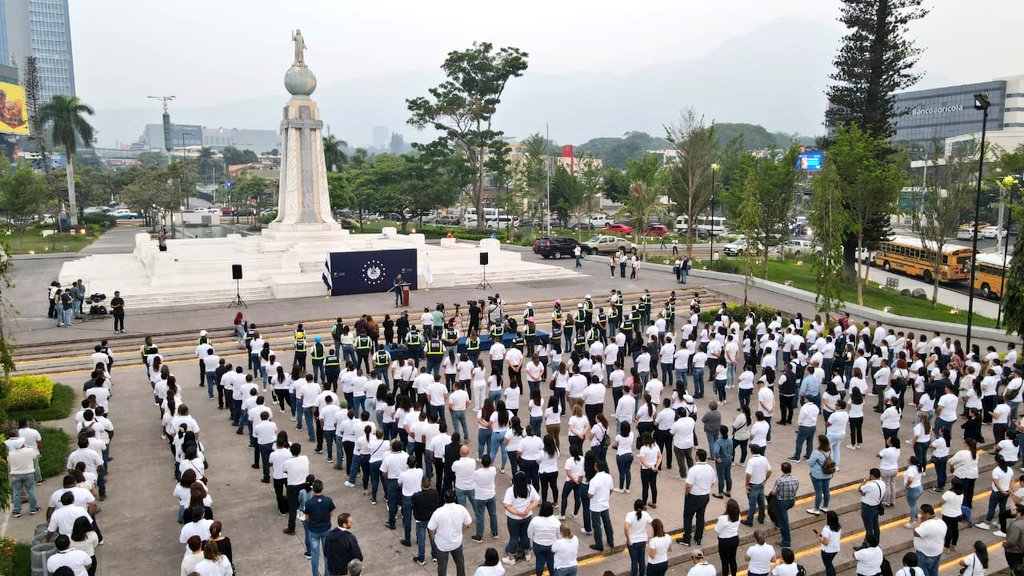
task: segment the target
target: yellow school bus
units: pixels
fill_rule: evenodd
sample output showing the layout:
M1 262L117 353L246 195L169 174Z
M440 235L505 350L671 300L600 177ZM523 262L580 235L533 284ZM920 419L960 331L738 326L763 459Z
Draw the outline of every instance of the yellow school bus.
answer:
M977 266L974 285L975 289L980 291L985 298L1000 299L1003 293L1004 258L1002 252L998 253L978 253L976 257ZM1006 255L1005 270L1010 268L1012 261L1012 255Z
M873 263L887 271L897 271L912 276L920 277L923 281L930 283L934 280L933 273L934 244L930 242L926 245L918 238L903 236L896 236L889 240L881 242L874 255ZM945 243L939 271L939 281L944 282L969 281L970 272L971 248Z

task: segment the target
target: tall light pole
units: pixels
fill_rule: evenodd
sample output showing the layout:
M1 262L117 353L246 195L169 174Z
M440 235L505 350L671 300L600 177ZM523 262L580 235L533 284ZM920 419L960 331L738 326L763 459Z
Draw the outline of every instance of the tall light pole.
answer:
M983 112L983 117L976 192L972 240L971 268L969 286L969 301L966 334L966 347L967 353L971 353L971 344L973 320L974 297L976 273L977 249L979 228L978 224L980 216L981 189L985 156L985 143L988 112L990 103L987 92L974 95L974 108Z
M711 165L712 175L710 206L710 218L711 222L710 237L710 247L709 258L712 264L714 259L714 239L715 231L714 208L716 181L716 174L719 166L716 162Z
M547 236L551 237L551 217L550 194L550 151L549 126L546 122L545 145L545 158L546 180L546 224Z

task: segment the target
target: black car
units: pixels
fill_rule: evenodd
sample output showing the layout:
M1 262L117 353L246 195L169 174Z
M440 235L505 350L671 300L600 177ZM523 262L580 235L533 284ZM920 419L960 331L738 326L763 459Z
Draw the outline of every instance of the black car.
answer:
M564 237L551 236L538 238L533 245L533 251L546 259L553 258L558 259L564 257L573 257L575 248L579 244L575 239ZM585 253L584 249L581 253Z

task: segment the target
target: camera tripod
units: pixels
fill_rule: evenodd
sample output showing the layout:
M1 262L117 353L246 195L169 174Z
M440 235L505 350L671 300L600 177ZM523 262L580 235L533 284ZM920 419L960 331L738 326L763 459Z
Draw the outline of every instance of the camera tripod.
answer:
M247 307L246 303L240 294L240 280L236 279L236 294L233 300L229 302L228 307Z

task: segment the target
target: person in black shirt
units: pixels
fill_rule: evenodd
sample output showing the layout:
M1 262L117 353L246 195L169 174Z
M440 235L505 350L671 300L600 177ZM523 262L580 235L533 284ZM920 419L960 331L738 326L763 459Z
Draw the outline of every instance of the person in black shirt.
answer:
M425 541L428 540L427 525L432 515L442 504L440 494L436 489L432 488L430 479L424 478L421 485L421 491L412 496L413 517L415 521L417 544L417 554L412 560L421 565L425 565ZM431 552L431 557L436 559L437 555L433 540L430 540Z
M330 497L323 495L323 481L317 479L312 483L313 495L305 504L305 528L309 545L309 552L311 556L313 574L319 573L319 558L327 535L331 528L331 515L335 509L335 505Z
M395 322L396 332L396 342L400 344L404 343L407 334L409 330L409 320L407 311L403 311L402 313Z
M115 333L124 333L124 300L120 295L120 291L115 291L110 303L114 324L114 329Z
M341 513L338 518L338 527L330 531L327 535L324 546L327 574L331 576L347 576L349 563L355 559L362 561L363 557L357 539L351 531L353 519L350 513Z
M796 374L792 368L792 364L785 364L785 371L782 376L779 393L780 397L779 403L781 408L780 419L776 423L782 425L791 425L795 409L797 387L798 383Z
M469 309L468 311L469 317L467 334L475 331L479 333L480 325L480 320L482 311L481 306L484 301L471 301L469 305Z

